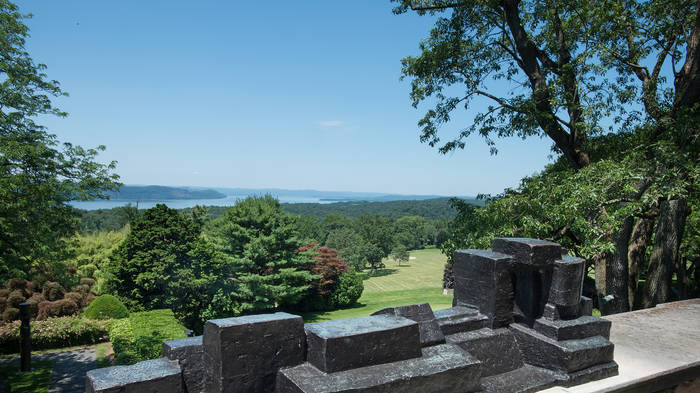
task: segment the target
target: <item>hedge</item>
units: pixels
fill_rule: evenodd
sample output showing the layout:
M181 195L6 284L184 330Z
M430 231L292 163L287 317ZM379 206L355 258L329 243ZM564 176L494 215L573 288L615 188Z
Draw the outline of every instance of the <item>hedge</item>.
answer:
M161 356L162 342L185 337L185 328L176 320L172 311L168 309L132 313L128 318L118 320L112 324L109 335L115 354L115 362L122 365L135 363L139 361L157 358Z
M37 350L68 347L73 346L94 344L108 340L110 320L101 321L88 319L78 316L68 316L47 319L42 321L31 321L32 350ZM0 353L18 353L20 349L20 321L14 321L10 323L0 325Z

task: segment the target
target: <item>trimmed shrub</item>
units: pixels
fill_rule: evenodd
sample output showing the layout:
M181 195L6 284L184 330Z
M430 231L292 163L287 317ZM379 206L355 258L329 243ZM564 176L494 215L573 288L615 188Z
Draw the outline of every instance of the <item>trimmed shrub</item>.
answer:
M18 308L20 303L24 302L26 298L22 289L15 289L14 291L10 293L6 301L7 305L11 307Z
M20 290L24 291L26 289L27 285L27 280L20 278L15 278L8 280L7 287L11 290Z
M39 303L37 318L39 320L44 320L53 317L67 316L72 315L78 312L80 308L75 302L69 299L61 299L56 301L46 301Z
M84 306L83 305L84 300L85 296L82 294L75 292L69 292L64 295L64 299L72 300L73 301L80 307Z
M65 292L64 288L57 282L48 281L44 283L42 291L42 295L49 301L53 301L57 300L62 299Z
M32 350L38 350L83 345L88 345L106 341L108 337L108 326L111 321L102 321L92 320L76 316L67 316L69 317L51 318L44 321L35 321L31 322ZM19 353L20 333L20 321L15 321L7 324L0 325L0 353Z
M362 278L361 276L352 270L349 271L344 273L339 276L330 299L331 304L336 308L342 308L347 307L355 303L360 297L364 289Z
M113 319L125 318L129 316L129 312L125 305L120 300L113 296L108 294L106 294L98 297L91 302L84 313L87 318L96 319L102 319L115 318Z
M82 284L74 286L73 285L72 290L73 292L77 292L82 294L86 294L90 292L90 286Z
M7 322L13 321L19 318L19 309L11 307L7 307L2 314L2 319Z
M44 297L39 293L35 293L26 301L30 303L30 309L33 317L37 318L36 317L38 314L38 304L46 301Z

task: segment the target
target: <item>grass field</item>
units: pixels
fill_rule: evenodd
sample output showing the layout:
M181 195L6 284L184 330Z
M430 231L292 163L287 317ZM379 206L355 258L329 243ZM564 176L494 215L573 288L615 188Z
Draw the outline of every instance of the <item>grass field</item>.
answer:
M442 294L442 279L445 257L438 249L412 250L410 254L413 259L403 263L399 266L396 262L390 259L385 260L386 268L381 270L370 276L368 272L364 272L364 290L355 307L327 312L306 313L302 315L306 322L316 322L369 315L374 312L387 307L428 302L434 310L450 307L452 302L452 296Z

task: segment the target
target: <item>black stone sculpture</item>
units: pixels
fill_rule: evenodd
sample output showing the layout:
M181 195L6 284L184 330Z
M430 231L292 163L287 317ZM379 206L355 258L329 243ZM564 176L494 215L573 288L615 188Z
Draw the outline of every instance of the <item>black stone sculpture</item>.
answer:
M154 393L306 392L528 392L555 386L569 386L617 374L617 365L613 359L614 345L609 341L610 321L591 316L592 299L582 296L585 260L564 255L559 244L535 239L496 238L492 250L457 250L454 256L455 285L453 307L433 312L427 303L386 308L371 316L304 325L301 317L283 313L256 315L207 321L203 336L170 341L163 344L163 358L126 366L89 371L87 377L87 393L145 392Z

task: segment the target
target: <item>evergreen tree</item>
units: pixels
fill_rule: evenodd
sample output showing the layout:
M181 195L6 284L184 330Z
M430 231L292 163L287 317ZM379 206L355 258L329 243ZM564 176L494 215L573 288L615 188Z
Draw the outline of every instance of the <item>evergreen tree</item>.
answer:
M164 308L172 309L176 316L189 327L198 330L205 317L217 314L210 309L207 315L202 314L209 308L214 295L224 289L228 292L234 290L231 276L230 267L222 257L211 251L211 246L201 237L202 223L195 217L181 213L162 204L158 204L153 208L147 210L131 224L131 230L124 241L112 253L108 267L108 274L105 291L116 295L132 310L148 310Z
M237 286L236 297L243 311L250 312L271 309L281 306L295 304L303 298L310 287L312 280L318 277L303 269L304 265L311 262L311 255L307 252L300 252L301 243L298 239L294 217L282 210L278 201L267 194L261 197L255 196L246 198L227 210L223 217L215 221L212 230L212 236L218 249L230 259L234 269Z

